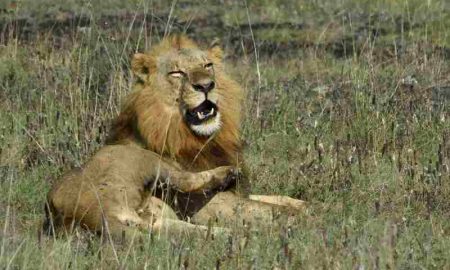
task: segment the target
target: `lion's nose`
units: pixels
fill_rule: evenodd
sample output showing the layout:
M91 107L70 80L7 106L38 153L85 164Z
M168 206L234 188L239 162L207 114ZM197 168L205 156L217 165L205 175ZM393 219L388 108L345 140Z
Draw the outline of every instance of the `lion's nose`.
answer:
M205 83L193 84L193 88L198 91L205 93L207 93L213 89L214 89L215 85L216 84L212 81Z

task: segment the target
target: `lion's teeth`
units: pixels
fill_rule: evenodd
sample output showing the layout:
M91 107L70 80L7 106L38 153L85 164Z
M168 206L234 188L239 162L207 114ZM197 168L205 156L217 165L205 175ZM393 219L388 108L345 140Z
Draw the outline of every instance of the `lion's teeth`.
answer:
M202 114L204 113L198 112L197 112L197 117L201 120L205 118L206 117Z
M213 108L208 112L206 113L202 111L201 112L197 112L197 115L198 119L202 120L209 116L213 115L215 111L215 109Z

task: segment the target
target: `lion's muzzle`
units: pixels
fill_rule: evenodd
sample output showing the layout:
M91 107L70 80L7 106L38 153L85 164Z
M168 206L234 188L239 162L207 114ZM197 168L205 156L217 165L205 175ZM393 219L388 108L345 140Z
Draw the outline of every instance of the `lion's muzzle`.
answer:
M206 94L212 90L214 89L215 85L216 84L212 81L208 81L197 84L194 84L192 85L195 90L198 91L202 92Z
M217 104L218 100L218 96L216 92L216 84L214 75L212 65L206 65L206 67L197 68L187 73L188 83L183 97L185 112L185 120L191 130L198 135L203 136L209 136L219 130L222 124L221 121L221 116Z

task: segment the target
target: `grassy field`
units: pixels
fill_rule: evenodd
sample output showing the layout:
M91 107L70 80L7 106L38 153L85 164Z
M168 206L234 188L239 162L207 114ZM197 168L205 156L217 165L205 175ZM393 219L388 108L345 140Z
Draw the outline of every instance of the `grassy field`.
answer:
M96 1L30 0L3 0L0 7L0 269L9 269L350 269L450 269L450 5L449 1L389 0L324 0L306 1L284 0L211 1L113 0ZM52 238L40 236L44 199L50 186L62 172L81 164L104 143L111 121L118 114L122 100L131 89L130 57L134 52L148 49L165 34L183 32L205 44L217 37L222 40L230 73L246 88L244 138L247 143L246 156L253 175L253 193L283 194L308 201L308 210L299 216L295 226L278 230L270 228L236 230L231 238L210 240L185 237L173 239L153 237L137 240L130 245L117 245L113 251L98 238L87 235Z

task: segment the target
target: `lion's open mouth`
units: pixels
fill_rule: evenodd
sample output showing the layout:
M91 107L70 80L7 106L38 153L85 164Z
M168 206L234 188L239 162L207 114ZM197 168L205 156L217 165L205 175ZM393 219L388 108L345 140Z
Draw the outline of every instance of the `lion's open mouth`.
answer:
M218 110L217 106L212 102L208 100L206 100L198 106L193 109L189 110L186 111L186 120L189 124L194 125L199 125L204 123L211 119L215 118L217 116Z

